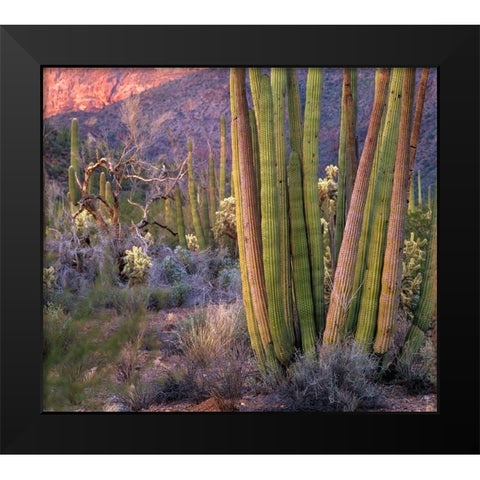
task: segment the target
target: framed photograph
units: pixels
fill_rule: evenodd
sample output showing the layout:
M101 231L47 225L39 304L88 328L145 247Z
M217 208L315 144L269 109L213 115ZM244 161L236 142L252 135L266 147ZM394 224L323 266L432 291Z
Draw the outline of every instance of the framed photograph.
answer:
M5 26L1 28L1 453L279 453L479 453L478 203L479 113L479 27L473 26Z

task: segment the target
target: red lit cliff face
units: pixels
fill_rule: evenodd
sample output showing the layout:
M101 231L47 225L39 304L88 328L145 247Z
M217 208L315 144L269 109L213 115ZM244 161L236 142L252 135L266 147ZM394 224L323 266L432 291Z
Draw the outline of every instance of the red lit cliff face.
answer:
M61 113L73 112L79 110L89 112L99 110L106 106L128 97L132 94L136 94L200 70L200 68L45 68L43 72L44 77L43 88L43 117L48 118Z

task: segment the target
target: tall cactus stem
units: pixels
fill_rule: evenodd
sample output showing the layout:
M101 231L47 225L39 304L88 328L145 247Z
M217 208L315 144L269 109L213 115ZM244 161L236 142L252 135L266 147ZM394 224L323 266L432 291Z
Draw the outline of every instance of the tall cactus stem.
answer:
M222 201L226 196L226 122L225 117L223 114L220 119L220 154L219 177L219 201Z
M175 186L175 192L176 214L178 238L180 247L186 249L187 247L186 239L185 234L185 227L183 213L181 198L181 194L180 189L178 183Z

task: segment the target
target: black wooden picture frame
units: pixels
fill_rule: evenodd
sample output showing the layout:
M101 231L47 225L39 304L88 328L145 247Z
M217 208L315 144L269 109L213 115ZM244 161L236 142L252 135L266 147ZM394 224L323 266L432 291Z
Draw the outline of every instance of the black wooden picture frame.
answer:
M479 322L478 295L479 65L479 26L226 26L1 26L1 157L0 162L1 234L1 453L425 453L479 453ZM438 68L438 186L439 203L438 332L438 413L42 413L42 312L41 279L42 245L42 66L295 66L409 66Z

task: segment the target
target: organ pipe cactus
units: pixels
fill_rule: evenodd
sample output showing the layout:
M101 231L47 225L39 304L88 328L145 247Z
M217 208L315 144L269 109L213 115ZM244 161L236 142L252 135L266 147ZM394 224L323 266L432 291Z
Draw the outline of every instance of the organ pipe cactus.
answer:
M209 159L209 167L208 174L209 178L208 189L209 218L210 228L209 230L210 244L213 244L214 240L213 231L211 228L215 225L217 207L216 203L215 186L215 178L214 159L213 154L210 154Z
M374 199L372 206L370 232L368 247L365 264L365 272L355 335L356 340L364 346L365 350L369 348L374 336L377 319L381 277L384 256L386 235L388 223L393 180L393 175L398 137L403 74L404 68L395 68L392 72L389 100L388 104L375 188Z
M376 353L386 354L392 347L395 321L397 316L401 289L403 251L405 236L405 231L408 197L409 171L409 156L411 123L415 85L415 68L405 68L402 89L401 112L394 175L393 187L382 275L381 288L378 311L377 330L373 348Z
M225 117L223 114L220 119L220 154L219 177L219 201L222 201L226 196L226 124Z
M356 266L358 245L362 230L364 212L368 212L365 207L369 188L370 178L374 178L372 167L374 157L380 137L381 125L385 103L385 97L390 74L390 69L382 68L377 71L374 102L364 146L360 160L350 208L345 226L344 237L339 254L326 322L326 327L323 340L328 343L336 343L342 339L345 329L352 298L355 294L354 287L354 274Z
M177 226L179 245L186 250L187 246L185 235L185 229L183 213L181 200L181 196L180 189L178 183L175 186L175 192L176 214Z
M339 172L338 175L338 183L337 206L335 236L335 250L332 254L332 265L334 266L339 251L343 236L344 226L351 198L355 176L356 168L355 133L355 108L353 98L353 94L352 83L356 83L353 77L356 76L356 72L352 75L354 69L346 68L343 71L342 100L338 163Z
M412 213L415 209L414 201L413 172L417 146L418 144L420 133L420 129L426 91L429 73L429 68L424 68L422 71L417 94L415 112L412 129L410 143L410 179L409 181L410 187L409 206L408 211Z
M317 185L318 171L318 137L320 125L320 108L322 85L322 68L309 68L307 77L306 98L304 122L302 165L303 186L304 204L312 281L312 289L314 301L316 331L321 334L324 328L324 253L322 227L320 216L320 208L318 202L318 189Z
M70 165L68 170L68 174L69 190L68 195L72 205L77 205L81 197L81 193L77 183L76 176L76 172L74 166Z
M421 173L419 169L418 174L418 189L417 193L418 197L418 205L421 210L422 207L422 196L421 177Z
M267 297L266 295L262 256L261 229L257 195L248 193L254 192L255 184L255 177L250 126L248 116L248 109L245 84L245 68L231 68L231 92L234 96L234 110L232 107L232 135L234 127L236 129L238 156L238 167L235 173L235 192L240 198L237 204L237 211L241 211L242 232L238 231L238 238L243 237L243 246L245 250L243 269L246 269L251 295L253 313L256 320L265 355L266 363L274 363L275 357L268 319Z
M293 323L292 302L290 252L288 204L287 191L287 150L285 120L285 106L287 83L287 72L285 68L271 68L271 81L273 104L273 127L277 181L278 203L279 250L280 256L280 267L281 295L283 303L285 321L287 330L289 331L293 342Z
M105 198L110 207L113 207L114 203L114 200L112 192L111 185L109 181L106 181L105 186Z
M298 81L294 68L287 68L287 75L288 109L289 130L290 150L297 152L300 158L303 148L303 135L301 111L301 106Z
M297 152L290 153L290 159L288 167L288 193L290 217L290 225L293 279L297 313L300 331L302 350L305 352L311 352L315 350L316 330L314 319L314 309L311 286L311 281L309 257L304 214L301 169L301 165Z
M101 172L99 182L99 193L102 198L105 198L105 191L106 181L106 177L104 172Z
M210 244L210 240L213 240L213 233L210 226L210 222L209 215L210 215L208 201L208 195L207 188L199 186L198 190L200 191L201 195L201 211L202 229L207 246Z
M187 158L188 178L188 187L191 210L192 220L196 236L199 244L199 248L202 250L206 248L206 243L202 227L200 218L197 207L197 199L195 186L195 182L193 170L193 158L192 145L191 140L188 140L187 145L188 154Z
M261 191L260 187L261 183L260 174L260 160L259 141L258 134L257 123L254 110L250 109L249 112L249 120L251 132L252 140L252 147L254 163L255 174L256 186L256 191L258 198L259 205L261 201Z
M78 182L78 178L80 174L79 161L79 131L78 120L74 118L71 123L71 143L70 166L68 170L69 194L69 198L72 204L73 205L77 205L82 195Z
M419 303L415 312L413 321L407 333L401 356L410 356L418 352L424 342L425 333L431 325L436 310L437 298L437 193L435 188L433 193L431 223L431 230L429 242L427 248L427 252L424 276L421 286Z
M269 76L263 75L261 81L260 112L259 111L260 127L259 143L260 151L261 183L261 226L265 283L268 303L268 312L270 329L274 345L275 354L280 361L286 365L293 354L294 342L293 324L288 325L285 318L284 306L282 299L281 254L279 250L280 239L277 176L275 152L272 91Z

